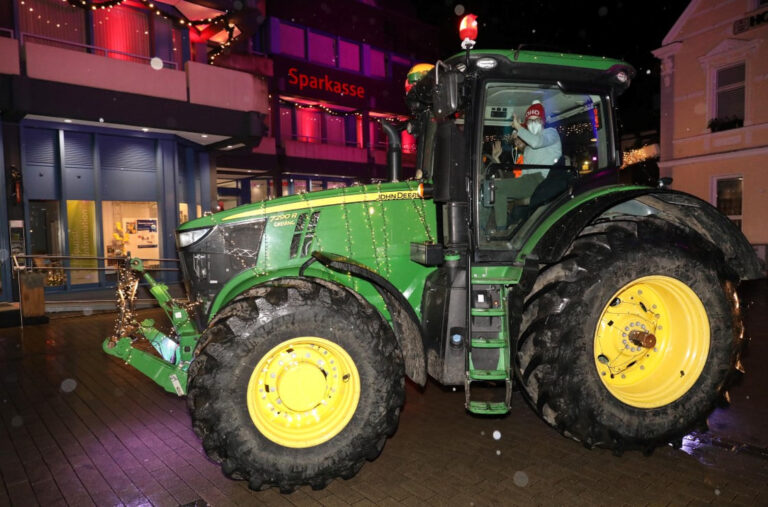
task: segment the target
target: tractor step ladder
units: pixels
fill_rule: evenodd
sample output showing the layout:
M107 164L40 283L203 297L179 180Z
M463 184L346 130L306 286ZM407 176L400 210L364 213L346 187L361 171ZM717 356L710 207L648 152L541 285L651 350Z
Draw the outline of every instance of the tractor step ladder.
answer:
M467 350L465 384L466 409L477 414L504 414L509 413L512 389L510 354L509 322L506 285L473 279L470 286L470 328ZM482 389L478 389L478 382L484 383ZM485 396L479 397L478 390Z

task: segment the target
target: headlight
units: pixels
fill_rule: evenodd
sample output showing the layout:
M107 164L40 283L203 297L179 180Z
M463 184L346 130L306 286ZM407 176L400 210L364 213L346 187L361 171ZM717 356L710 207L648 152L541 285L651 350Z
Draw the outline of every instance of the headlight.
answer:
M195 243L202 239L212 228L203 228L186 231L177 232L177 247L182 248L186 247Z

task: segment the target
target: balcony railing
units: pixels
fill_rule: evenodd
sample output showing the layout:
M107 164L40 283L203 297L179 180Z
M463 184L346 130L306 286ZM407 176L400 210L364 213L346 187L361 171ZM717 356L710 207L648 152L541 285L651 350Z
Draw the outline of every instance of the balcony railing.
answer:
M178 63L164 60L157 57L144 56L92 45L77 43L24 32L20 34L20 40L22 47L26 41L37 42L43 44L107 57L139 63L151 63L156 58L163 63L163 68L175 70L178 69Z

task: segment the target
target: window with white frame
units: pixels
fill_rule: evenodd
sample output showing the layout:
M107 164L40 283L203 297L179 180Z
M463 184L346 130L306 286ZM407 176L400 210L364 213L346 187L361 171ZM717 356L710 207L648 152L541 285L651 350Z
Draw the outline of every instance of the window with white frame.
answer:
M738 64L717 70L716 87L717 118L723 120L732 118L741 120L743 123L744 115L745 85L745 63Z
M718 210L730 219L740 228L742 223L743 176L716 177L713 183L713 202Z

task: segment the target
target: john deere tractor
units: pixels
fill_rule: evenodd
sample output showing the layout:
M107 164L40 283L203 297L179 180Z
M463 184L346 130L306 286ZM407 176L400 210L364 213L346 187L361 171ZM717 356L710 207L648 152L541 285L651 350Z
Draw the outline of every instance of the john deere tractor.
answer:
M290 196L243 206L186 222L177 231L177 247L192 309L170 298L166 287L143 274L175 329L169 336L125 313L103 349L131 364L171 392L186 396L195 430L209 456L232 478L247 480L252 489L278 488L285 493L305 484L321 489L336 477L349 478L378 454L397 427L406 377L423 386L429 377L443 385L463 387L469 413L500 416L509 412L513 390L520 392L542 419L562 434L589 447L646 451L676 440L703 422L723 395L739 363L743 332L736 291L739 281L763 276L762 267L738 228L709 204L693 196L669 189L667 180L651 187L618 185L620 152L615 103L635 74L630 64L608 58L521 50L471 50L435 64L414 69L406 99L413 116L406 126L386 124L390 181ZM557 130L562 154L546 164L533 165L506 157L503 144L515 136L512 127L534 101L541 103L546 127ZM417 179L400 181L400 134L403 127L418 138ZM120 296L130 299L144 266L133 258ZM160 354L136 346L136 338L147 338Z

